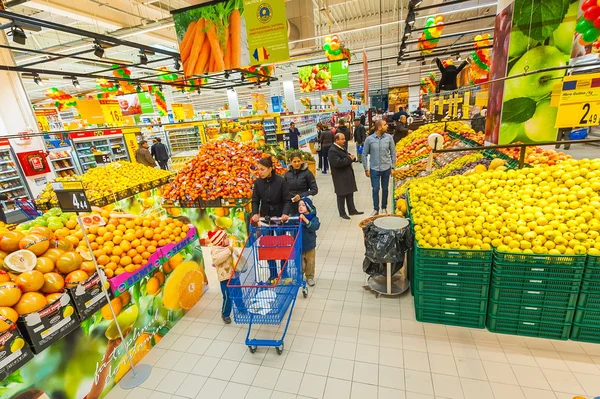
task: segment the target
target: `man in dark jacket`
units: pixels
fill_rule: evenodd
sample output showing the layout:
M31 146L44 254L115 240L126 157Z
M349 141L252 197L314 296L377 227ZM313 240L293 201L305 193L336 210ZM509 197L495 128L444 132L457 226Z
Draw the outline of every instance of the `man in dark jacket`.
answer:
M357 145L357 147L359 146L363 146L367 136L365 127L361 124L360 119L361 118L356 118L354 121L354 139ZM358 162L362 162L362 150L358 151L357 159Z
M322 156L323 157L322 168L322 174L326 174L329 167L328 160L328 154L330 149L333 145L334 141L334 137L333 134L327 125L322 125L322 129L319 140L320 140Z
M472 129L476 132L481 132L485 133L486 125L486 121L487 109L488 108L484 107L483 108L480 112L473 116L471 123L471 125Z
M139 143L139 147L136 152L135 155L136 162L151 167L155 167L156 163L151 154L149 150L148 151L149 146L146 140L144 140Z
M308 170L308 164L302 160L301 152L292 154L289 168L284 177L288 185L288 188L291 196L292 206L295 214L298 210L298 204L301 198L316 195L318 192L318 187L314 176L310 170Z
M335 137L335 142L329 151L329 160L331 167L334 189L337 196L337 202L340 217L344 219L350 219L349 215L359 215L365 213L356 210L353 197L353 193L358 191L356 183L355 176L352 165L356 157L348 153L345 147L346 141L344 134L338 133ZM349 212L345 212L346 204Z
M168 164L169 156L168 151L166 146L162 143L160 138L153 138L153 144L151 148L151 155L155 158L159 165L161 169L166 170L168 169Z
M299 132L298 128L295 127L295 123L291 121L289 129L289 148L292 149L299 149L299 139L301 136L300 132Z
M469 63L468 61L464 61L457 67L451 63L446 66L445 67L438 57L434 59L441 73L441 77L437 85L436 89L436 93L440 93L441 90L450 91L457 89L457 78L459 74Z
M340 133L344 134L345 138L345 148L347 151L348 147L348 142L350 141L351 137L350 131L348 127L346 125L345 119L341 118L339 121L339 125L337 129L336 133Z

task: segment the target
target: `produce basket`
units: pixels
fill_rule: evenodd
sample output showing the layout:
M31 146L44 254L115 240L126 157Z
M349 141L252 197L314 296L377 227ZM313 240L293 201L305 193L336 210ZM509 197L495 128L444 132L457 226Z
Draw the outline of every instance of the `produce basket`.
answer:
M545 279L531 278L521 278L502 276L496 276L495 273L492 277L492 284L498 287L503 288L538 291L542 290L546 291L567 292L578 293L580 288L581 280L579 279L574 279L568 280L544 278Z
M557 307L537 307L526 304L520 305L516 305L497 302L490 300L488 310L488 315L496 318L516 320L516 321L545 322L566 324L572 322L575 312L575 308Z
M514 288L499 287L492 281L490 292L490 300L506 304L524 305L536 307L572 307L576 306L579 294L578 290L567 291L563 292L539 290L526 290Z
M575 314L574 322L582 325L595 326L600 327L600 309L588 309L590 308L584 309L578 308Z
M435 309L461 312L465 311L470 312L485 312L487 308L487 296L483 299L477 298L471 298L464 296L457 296L427 295L417 292L418 293L415 297L415 305L422 308Z
M553 264L554 265L542 264L535 266L528 264L506 263L497 262L495 261L493 265L494 276L529 278L542 278L576 280L581 280L584 270L583 265L579 266L575 264L571 265L567 265Z
M600 343L600 326L591 326L583 325L578 323L574 323L572 327L571 335L570 339L576 341L592 343Z
M582 289L579 294L579 298L577 304L578 308L592 309L596 310L600 310L600 291L594 291L594 293L589 292Z
M428 279L419 279L416 283L415 291L422 293L437 293L442 296L451 296L462 295L470 297L485 297L487 298L489 290L489 285L485 284L481 284L458 281L457 282L449 281L445 278L439 279L433 279L428 276Z
M488 314L487 323L487 327L490 332L515 335L561 340L568 340L571 328L571 323L566 324L542 322L532 322L497 318Z
M511 263L515 263L521 266L531 265L536 266L544 265L559 266L568 266L572 268L581 269L585 268L586 259L586 255L567 255L535 254L528 254L505 252L494 250L494 263L501 263L506 266Z
M421 322L449 325L472 328L484 328L486 320L486 313L468 312L465 311L457 312L447 310L431 309L415 307L415 311L416 319Z

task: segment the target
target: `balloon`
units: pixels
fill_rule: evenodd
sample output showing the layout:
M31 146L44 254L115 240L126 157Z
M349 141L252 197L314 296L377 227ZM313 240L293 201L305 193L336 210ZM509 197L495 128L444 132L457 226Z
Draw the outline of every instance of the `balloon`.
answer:
M483 39L482 35L476 35L475 37L475 41L481 41Z
M593 21L593 23L594 27L600 29L600 18L598 18Z
M586 10L591 7L595 5L597 5L597 1L593 0L587 0L585 1L584 1L581 7L581 9L585 11Z
M340 48L340 44L338 43L332 43L331 46L330 45L332 51L335 51L339 49Z
M592 21L600 17L600 8L596 5L594 5L586 10L584 13L584 18L589 21Z
M426 21L426 25L430 25L435 23L435 18L433 17L428 17Z
M336 42L339 41L339 37L336 35L334 35L331 37L332 41Z
M595 41L598 37L600 33L600 30L597 29L593 27L592 28L583 33L582 37L587 43L591 43Z
M436 15L435 22L438 23L439 23L444 21L444 17L442 15L438 15L437 17Z

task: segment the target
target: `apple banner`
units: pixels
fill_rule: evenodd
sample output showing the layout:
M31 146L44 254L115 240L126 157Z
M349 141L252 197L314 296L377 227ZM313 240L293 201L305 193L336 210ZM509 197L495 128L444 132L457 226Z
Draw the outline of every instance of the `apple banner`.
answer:
M566 66L569 62L579 4L579 0L516 0L498 13L494 35L494 54L491 79L521 75L526 72ZM554 127L558 108L551 106L551 94L554 83L560 80L565 75L566 69L552 70L491 83L486 132L486 141L497 144L506 144L516 142L531 143L556 140L556 131Z

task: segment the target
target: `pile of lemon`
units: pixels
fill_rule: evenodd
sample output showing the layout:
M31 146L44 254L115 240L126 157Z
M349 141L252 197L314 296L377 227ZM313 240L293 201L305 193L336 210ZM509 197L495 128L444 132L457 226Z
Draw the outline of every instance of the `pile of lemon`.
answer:
M559 165L501 171L490 171L479 174L459 175L437 180L417 182L410 189L415 236L421 247L436 248L488 250L494 247L500 251L531 254L583 254L600 255L600 159L567 160Z

